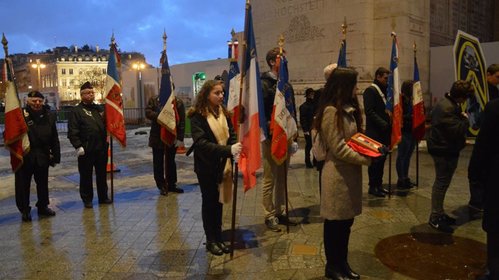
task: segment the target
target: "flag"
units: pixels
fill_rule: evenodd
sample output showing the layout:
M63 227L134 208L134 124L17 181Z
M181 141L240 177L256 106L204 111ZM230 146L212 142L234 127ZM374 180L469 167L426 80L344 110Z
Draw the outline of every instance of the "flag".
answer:
M121 81L120 75L121 61L120 56L117 50L115 42L111 46L107 69L107 73L105 89L106 94L105 99L106 128L109 134L117 140L122 147L126 147L126 133L123 112L123 105Z
M389 77L387 91L387 98L386 109L392 113L392 124L391 143L390 148L392 148L400 142L401 138L402 116L402 112L400 90L400 85L398 67L398 46L396 34L392 31L392 48L390 64L390 69L391 73Z
M244 190L247 191L256 185L256 172L261 166L261 141L265 140L266 121L263 109L263 97L258 63L252 18L251 5L248 3L246 7L246 15L244 35L247 47L244 53L244 84L241 104L244 111L244 119L240 126L239 137L243 146L239 162L239 167L243 175Z
M279 74L271 119L271 123L270 128L272 132L271 153L274 160L277 164L281 164L287 159L288 145L288 140L294 136L297 132L297 125L294 116L295 115L292 98L292 93L288 79L288 74L287 61L285 55L280 55L279 64Z
M175 96L173 88L173 83L167 57L166 50L163 50L160 62L162 65L161 73L162 73L161 77L160 92L159 96L160 108L162 108L158 116L157 120L161 127L161 132L160 136L162 141L166 144L170 146L174 145L176 138L176 125L179 120L178 111L177 113L176 105Z
M227 109L232 115L232 120L233 126L237 134L239 115L239 104L240 96L239 98L241 78L240 72L237 60L237 50L234 45L238 42L234 42L230 44L229 51L230 67L228 75L227 92L228 94Z
M346 56L346 39L343 39L341 43L340 48L337 65L339 66L337 67L347 67Z
M424 136L425 132L425 111L423 99L423 94L422 92L418 66L417 63L416 54L414 57L414 77L412 108L412 118L413 116L412 123L413 124L412 131L413 137L418 141L422 140Z
M23 156L29 152L30 146L29 138L27 133L28 129L23 114L18 96L17 89L15 84L11 60L6 57L4 61L2 76L2 80L5 84L6 93L5 94L5 119L4 142L6 148L10 151L11 163L11 167L14 173L23 165Z

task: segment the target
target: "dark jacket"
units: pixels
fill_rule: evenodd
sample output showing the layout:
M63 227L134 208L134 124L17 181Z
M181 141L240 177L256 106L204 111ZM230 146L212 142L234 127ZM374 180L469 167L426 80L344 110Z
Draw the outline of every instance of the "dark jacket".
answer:
M431 127L427 143L429 153L436 156L459 156L460 151L465 147L466 136L469 126L469 121L462 113L461 107L447 94L436 103L431 115Z
M307 98L305 102L299 107L300 113L300 124L304 132L310 132L312 125L314 117L314 104L313 99Z
M470 181L479 183L478 185L484 187L484 213L482 226L485 231L499 233L499 171L499 141L499 99L495 99L487 104L483 113L483 118L481 127L477 137L471 157L468 170L468 174Z
M159 96L149 98L148 104L145 110L146 117L151 121L151 126L149 138L149 147L160 149L164 149L164 144L161 140L160 135L160 130L161 126L157 121L158 116L162 108L159 103ZM177 134L176 139L183 142L185 133L185 108L184 104L181 99L175 97L176 106L179 117L177 124Z
M52 164L60 163L60 144L56 124L56 120L57 118L55 113L51 112L45 107L42 108L40 112L33 112L29 106L24 109L24 116L28 129L28 135L30 142L30 151L24 158L24 160L31 161L34 165L43 166L54 165Z
M386 105L383 100L374 86L370 86L364 91L363 96L364 111L366 116L366 135L378 141L387 146L389 146L391 141L391 124L390 117L386 111ZM374 81L375 84L379 86L386 98L386 88L380 85L378 81Z
M194 170L198 175L205 176L217 176L217 182L221 182L223 178L223 173L225 166L225 160L231 157L231 145L236 143L236 138L230 118L226 118L229 129L229 138L227 141L227 145L223 146L218 144L216 138L211 129L206 118L198 113L196 113L190 117L193 142L194 142Z
M489 83L488 82L489 99L489 101L491 101L495 99L499 98L499 91L498 87L493 85Z
M82 102L74 107L71 112L68 119L68 138L75 149L83 147L86 153L99 151L100 152L107 149L107 144L106 137L107 135L105 123L103 115L103 109L96 104L85 104Z
M269 136L270 134L270 123L276 91L277 82L277 78L275 74L271 71L263 72L261 76L264 111L267 122L267 130ZM293 109L293 117L296 122L296 107L295 102L294 91L292 85L288 83L291 93L291 97Z

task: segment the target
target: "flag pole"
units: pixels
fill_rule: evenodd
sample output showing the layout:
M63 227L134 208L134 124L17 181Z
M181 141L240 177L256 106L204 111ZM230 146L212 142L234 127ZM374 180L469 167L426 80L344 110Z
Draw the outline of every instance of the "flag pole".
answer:
M238 142L241 142L240 128L243 121L244 113L242 106L242 94L244 86L245 81L246 69L245 65L246 61L246 53L248 33L248 22L250 2L249 0L246 0L245 13L244 37L243 39L241 53L242 54L241 71L240 73L241 77L239 96L239 116L237 128L236 132L238 140ZM233 175L233 187L232 216L231 223L230 258L233 259L234 253L235 235L235 231L237 198L238 180L238 172L239 168L237 160L234 164ZM236 41L235 40L235 33L232 29L231 36L232 34L232 42ZM234 47L234 44L231 45Z
M167 187L168 181L167 177L168 175L168 163L167 156L168 150L167 152L168 147L166 143L162 143L164 144L163 151L163 157L162 157L164 169L163 171L163 175L165 182L165 186L161 186L163 187L166 194L168 194L168 185ZM162 37L163 41L163 49L164 55L165 53L164 59L166 59L166 50L167 44L166 42L167 38L166 31L165 29ZM163 61L160 61L160 66L158 67L162 68Z
M416 143L416 187L419 187L419 144L420 140L419 139ZM416 62L416 58L417 48L415 40L413 44L414 58ZM412 98L414 99L414 94L413 92ZM414 115L414 109L412 112L413 112ZM414 104L413 102L412 107Z
M113 145L113 137L111 136L109 136L110 140L109 139L110 157L110 169L111 167L110 174L111 196L111 201L114 202L114 169L113 152L114 154ZM114 55L113 52L114 52L115 42L114 31L112 34L110 47L111 50L110 55Z
M288 220L289 218L289 211L288 206L289 202L288 197L288 182L287 178L288 174L289 161L288 160L289 152L288 150L286 157L287 157L283 164L285 165L284 168L284 179L285 203L285 207L286 215L288 215ZM281 60L281 58L283 54L284 38L283 34L281 32L281 34L278 41L279 51L279 56ZM289 223L286 223L286 230L289 235Z

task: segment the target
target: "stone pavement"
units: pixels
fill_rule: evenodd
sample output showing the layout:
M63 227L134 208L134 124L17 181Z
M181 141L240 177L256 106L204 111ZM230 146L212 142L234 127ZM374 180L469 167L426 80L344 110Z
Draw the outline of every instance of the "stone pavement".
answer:
M14 202L14 177L10 171L8 155L4 148L0 153L0 279L324 279L324 255L322 243L322 220L319 214L318 172L303 165L303 148L292 159L288 180L291 217L300 223L288 232L275 233L266 230L261 203L261 172L256 188L243 194L240 179L237 206L236 250L232 260L229 255L218 257L206 253L201 216L201 196L193 168L193 158L177 155L179 185L186 193L160 196L153 181L151 152L147 145L147 135L135 135L133 131L127 131L128 146L124 151L115 146L115 161L121 172L114 174L114 204L99 206L94 198L94 209L84 209L79 196L76 160L65 134L61 135L62 163L51 170L49 179L51 206L57 213L56 217L39 219L34 208L32 223L23 223ZM481 219L470 219L466 206L468 198L467 168L471 147L467 147L462 154L457 171L446 198L445 205L449 214L457 217L458 225L453 235L438 234L427 225L434 172L432 160L425 151L420 153L420 187L407 193L396 193L390 198L380 199L367 196L367 169L364 167L364 213L355 219L350 240L349 261L352 267L362 275L362 279L471 279L482 270L485 260L485 235L481 228ZM231 218L231 205L224 207L223 229L225 237L229 241ZM410 170L411 177L415 180L415 155ZM35 189L32 183L31 206L36 203ZM388 182L388 160L384 179ZM392 176L396 178L393 157Z

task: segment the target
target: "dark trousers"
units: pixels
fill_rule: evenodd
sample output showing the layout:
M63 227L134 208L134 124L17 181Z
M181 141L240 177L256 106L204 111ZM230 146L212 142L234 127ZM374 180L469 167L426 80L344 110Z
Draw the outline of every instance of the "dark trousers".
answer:
M487 235L487 264L490 274L489 279L499 279L499 232L488 232Z
M89 153L85 153L85 155L78 157L78 169L80 176L80 195L84 203L85 202L91 202L93 199L93 181L92 177L93 173L93 169L95 168L96 181L98 198L99 202L108 199L108 190L106 173L107 155L107 150L103 150L101 151L94 151Z
M307 165L311 165L310 155L311 153L312 143L312 139L309 131L308 135L304 135L305 141L305 162Z
M25 160L23 164L19 170L15 174L15 191L16 203L17 207L21 213L25 210L28 211L30 210L30 192L31 180L33 176L36 184L37 194L38 202L37 200L36 206L41 209L45 208L49 204L48 185L48 166L39 166L35 164L28 160Z
M164 187L169 188L174 188L177 181L177 174L175 158L177 148L173 146L171 147L167 147L165 154L164 149L152 148L153 154L153 167L154 179L156 183L157 188L160 189ZM165 161L167 170L165 175Z
M478 208L482 208L483 210L483 186L480 186L478 182L472 182L470 179L469 184L470 196L469 205L471 205Z
M438 156L432 155L435 167L435 180L432 187L432 197L431 202L432 206L430 218L434 220L440 217L445 214L444 208L444 202L445 196L450 184L455 171L457 167L459 156Z
M340 266L348 261L348 246L351 229L354 219L340 220L324 220L324 237L323 235L325 253L327 262L326 267L332 268Z
M402 136L401 141L398 145L397 157L396 162L396 168L398 180L402 182L409 180L408 174L411 157L415 147L416 141L413 136L411 132L403 132Z
M386 156L382 156L373 161L372 163L368 168L368 172L369 182L368 184L370 189L378 189L382 187L384 164L386 160Z
M206 236L207 242L222 241L221 235L222 221L223 204L219 202L219 196L218 185L216 182L215 176L201 175L197 175L201 191L202 197L202 214L203 226Z

